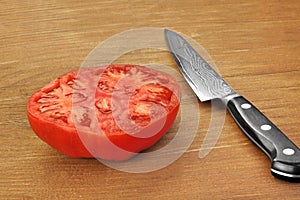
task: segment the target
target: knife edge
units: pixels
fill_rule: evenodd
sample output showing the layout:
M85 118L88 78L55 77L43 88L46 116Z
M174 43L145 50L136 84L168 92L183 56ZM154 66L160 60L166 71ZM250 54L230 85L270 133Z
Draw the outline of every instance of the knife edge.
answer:
M214 99L219 99L227 101L235 96L239 96L225 80L213 69L199 53L194 50L192 46L188 43L186 41L183 37L176 33L170 30L164 29L165 37L169 49L182 74L198 97L202 102Z

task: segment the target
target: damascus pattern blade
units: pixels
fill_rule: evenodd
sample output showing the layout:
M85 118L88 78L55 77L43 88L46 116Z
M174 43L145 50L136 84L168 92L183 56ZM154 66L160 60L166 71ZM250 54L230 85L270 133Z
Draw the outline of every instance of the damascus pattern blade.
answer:
M201 57L183 37L176 33L172 31L165 29L165 36L169 49L173 56L181 72L188 83L193 90L201 101L205 101L213 99L223 99L230 95L236 94L235 92L215 70Z

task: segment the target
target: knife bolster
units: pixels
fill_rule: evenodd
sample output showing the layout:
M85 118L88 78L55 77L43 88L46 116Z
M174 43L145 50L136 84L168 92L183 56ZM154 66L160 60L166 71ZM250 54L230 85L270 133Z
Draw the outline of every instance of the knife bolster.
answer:
M235 98L241 96L241 95L237 93L234 93L230 94L220 100L226 105L227 105L230 100Z

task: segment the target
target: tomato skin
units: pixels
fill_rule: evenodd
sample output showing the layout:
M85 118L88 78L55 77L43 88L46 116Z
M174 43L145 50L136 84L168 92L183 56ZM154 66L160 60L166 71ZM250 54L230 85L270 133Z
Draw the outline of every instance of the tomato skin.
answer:
M78 129L72 121L65 120L61 121L56 119L47 116L41 111L41 101L44 95L50 91L62 82L68 82L69 77L70 73L73 76L78 72L72 71L58 78L31 96L28 102L27 111L28 120L33 130L39 138L55 149L64 154L76 158L88 158L95 157L108 160L126 160L133 156L137 153L150 147L158 141L167 131L173 123L179 110L179 105L180 97L179 86L175 84L177 94L172 96L172 105L170 102L169 110L166 111L165 121L162 128L158 132L152 133L155 128L161 124L161 119L159 118L152 121L146 126L142 127L140 131L133 135L127 134L121 131L117 133L100 128L105 134L96 134L91 130L78 131ZM113 65L107 67L110 70L129 68L140 67L141 66L123 65ZM99 119L99 124L108 119L113 121L113 115L99 112L97 112L100 117L104 116L107 118ZM67 110L71 112L72 108L66 109L70 104L62 100L64 107L59 109ZM151 137L139 137L139 135L144 135L149 133ZM112 144L117 146L119 148L111 148ZM108 76L115 78L113 73ZM164 98L165 95L159 94ZM48 97L42 100L48 100ZM101 97L104 95L100 92ZM132 103L136 103L135 99ZM161 88L161 86L156 87Z
M55 149L56 149L63 154L76 158L83 157L92 157L92 156L81 141L79 137L74 128L68 127L57 126L57 125L47 121L42 121L34 115L29 112L28 113L28 118L31 126L33 130L39 138Z

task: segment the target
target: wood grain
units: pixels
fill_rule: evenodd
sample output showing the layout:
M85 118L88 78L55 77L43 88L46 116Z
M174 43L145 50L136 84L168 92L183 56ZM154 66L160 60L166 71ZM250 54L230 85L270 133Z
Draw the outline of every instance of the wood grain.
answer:
M300 93L300 67L299 63L300 43L300 5L298 0L243 1L239 0L219 1L205 0L165 1L108 1L53 0L47 1L30 0L32 1L2 1L0 11L0 53L0 103L0 153L0 199L274 199L300 199L300 184L281 181L273 178L269 171L270 163L264 154L250 142L228 114L217 145L207 157L200 159L198 153L209 125L211 112L210 103L199 103L201 121L197 134L188 150L176 161L163 169L149 173L135 174L122 172L106 166L94 159L73 159L60 154L38 139L27 122L26 111L27 100L31 94L59 75L79 67L89 52L102 41L123 31L143 27L154 27L169 28L190 36L207 50L217 65L220 72L234 88L253 102L260 109L300 147L299 123L300 119L299 97ZM116 61L125 63L161 63L176 67L170 55L164 51L148 51L130 52ZM173 138L166 136L158 145L166 144Z

